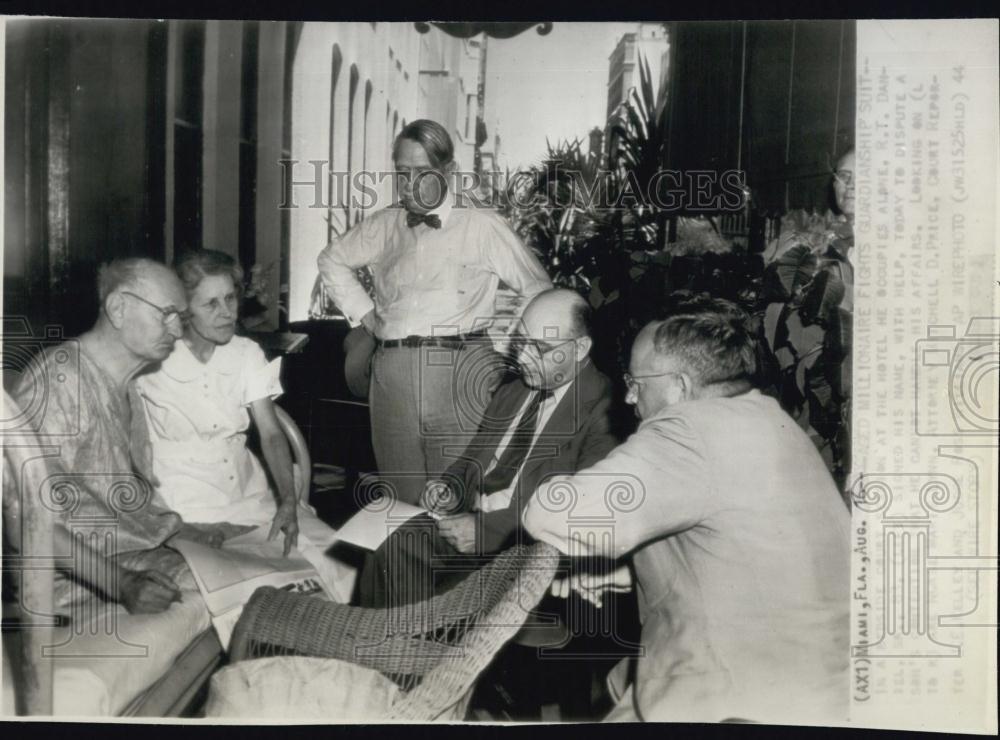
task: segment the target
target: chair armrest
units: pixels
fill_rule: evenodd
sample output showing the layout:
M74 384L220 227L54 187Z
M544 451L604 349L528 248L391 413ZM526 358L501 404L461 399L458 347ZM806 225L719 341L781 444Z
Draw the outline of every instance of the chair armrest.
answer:
M282 408L275 404L274 408L278 422L290 445L293 461L299 472L295 480L297 499L304 504L308 504L309 494L311 486L311 474L312 470L310 453L304 437L296 424L289 414Z

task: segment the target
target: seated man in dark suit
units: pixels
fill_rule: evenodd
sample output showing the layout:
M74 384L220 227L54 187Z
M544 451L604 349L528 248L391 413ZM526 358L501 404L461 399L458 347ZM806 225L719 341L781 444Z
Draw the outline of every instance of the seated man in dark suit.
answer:
M416 517L394 533L368 561L359 580L361 606L394 606L420 601L447 590L473 570L482 567L496 553L523 539L520 517L533 492L547 476L572 473L602 460L618 441L611 435L609 418L611 383L591 363L590 307L582 297L570 290L552 289L535 296L524 311L521 330L513 338L520 373L497 388L473 441L440 479L427 482L424 502L433 513Z

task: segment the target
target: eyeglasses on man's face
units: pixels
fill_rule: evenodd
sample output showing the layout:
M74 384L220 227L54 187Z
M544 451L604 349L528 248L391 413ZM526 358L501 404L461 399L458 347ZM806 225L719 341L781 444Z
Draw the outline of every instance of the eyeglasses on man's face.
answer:
M171 306L164 308L130 291L121 290L120 293L135 299L155 309L160 315L161 323L165 326L176 320L180 320L187 314Z
M543 356L571 342L575 341L575 339L568 339L554 344L543 340L528 337L516 331L511 337L510 346L515 356L527 349L539 356Z
M643 384L639 381L644 380L672 375L679 376L679 373L669 371L667 372L650 374L634 375L628 372L624 373L623 378L629 393L638 392L641 388Z
M831 174L835 180L845 186L849 186L853 184L854 174L853 170L840 169L838 170L833 170Z

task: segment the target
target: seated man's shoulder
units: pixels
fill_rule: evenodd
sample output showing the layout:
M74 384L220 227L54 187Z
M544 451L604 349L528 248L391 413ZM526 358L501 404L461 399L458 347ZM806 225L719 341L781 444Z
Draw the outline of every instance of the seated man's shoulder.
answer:
M705 421L704 410L695 409L695 402L678 403L661 411L648 420L641 423L636 434L642 436L658 436L672 438L691 438L704 431Z
M73 339L53 346L47 347L28 359L19 377L12 384L11 394L15 401L22 402L25 396L32 396L38 393L43 393L48 397L69 393L76 395L73 390L79 388L81 373L81 354L78 342Z
M613 392L613 384L607 375L595 367L591 365L591 372L588 372L585 377L589 376L590 380L595 396L599 398L610 398Z
M774 436L786 426L793 433L800 431L796 422L786 415L774 399L755 390L734 397L721 397L688 401L673 405L661 412L647 425L653 433L679 441L686 440L695 443L713 445L722 444L744 449L750 440L759 440L763 436Z
M700 426L722 426L730 428L744 424L767 426L783 426L786 422L791 426L798 426L781 408L776 399L762 393L755 388L738 396L707 399L678 405L677 412Z
M590 365L579 373L576 382L576 389L569 391L575 394L578 401L585 409L593 410L599 407L606 409L611 403L614 397L614 386L608 377L594 366Z
M29 429L44 434L71 435L79 433L89 425L88 420L92 414L101 412L97 394L92 382L94 378L83 375L81 364L83 360L78 342L74 340L69 341L43 349L28 360L19 377L11 383L10 395Z

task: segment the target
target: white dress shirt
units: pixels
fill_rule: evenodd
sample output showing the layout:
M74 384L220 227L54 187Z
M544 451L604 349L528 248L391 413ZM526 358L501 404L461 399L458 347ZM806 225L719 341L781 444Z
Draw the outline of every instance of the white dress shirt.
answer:
M449 336L484 328L495 315L496 292L501 280L525 300L550 287L552 283L535 255L525 247L498 212L456 201L450 193L438 208L430 212L442 220L439 230L422 223L412 228L406 224L407 211L401 207L390 207L376 212L342 236L332 241L318 256L319 273L338 307L344 312L352 326L358 325L362 317L375 307L377 337L386 340L417 336ZM376 294L374 303L356 276L356 268L371 266Z

